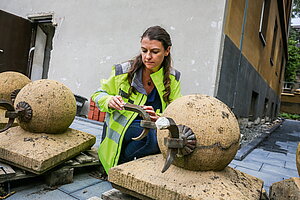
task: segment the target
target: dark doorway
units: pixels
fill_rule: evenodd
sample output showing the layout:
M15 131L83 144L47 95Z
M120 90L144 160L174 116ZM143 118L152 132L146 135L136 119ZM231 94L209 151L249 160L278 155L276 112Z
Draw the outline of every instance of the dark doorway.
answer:
M258 98L258 93L257 93L253 91L252 94L250 107L249 114L248 116L250 121L254 121L256 117L256 110Z
M31 46L33 27L32 23L28 20L22 18L0 10L0 28L1 32L0 43L0 73L6 71L16 71L21 73L30 77L30 69L28 57Z
M55 29L53 21L53 13L45 13L28 15L28 20L0 10L0 28L1 32L0 43L0 73L6 71L16 71L28 76L32 81L44 78L48 78L48 74L51 50L52 50L52 40L54 35Z
M268 112L268 106L269 102L268 98L265 98L264 105L263 118L265 118L267 116Z

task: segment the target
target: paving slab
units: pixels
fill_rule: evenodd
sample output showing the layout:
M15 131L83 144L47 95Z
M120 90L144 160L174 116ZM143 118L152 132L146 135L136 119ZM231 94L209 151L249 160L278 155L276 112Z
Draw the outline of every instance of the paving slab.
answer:
M198 199L259 199L262 191L263 181L257 178L226 166L224 170L216 172L210 171L191 171L171 165L169 169L164 173L161 173L165 160L161 154L158 154L138 159L115 167L110 169L108 178L117 189L120 187L131 191L133 196L138 195L142 195L154 199L190 199L188 200Z
M296 160L296 154L290 153L283 154L281 153L273 152L269 154L268 157L269 158L271 158L284 161L289 161Z
M261 168L263 164L263 162L245 160L241 161L234 160L230 163L232 164L236 164L234 165L239 166L246 168L259 171Z
M36 184L33 186L34 185L30 185L27 187L14 188L13 191L17 190L16 191L16 193L11 196L6 199L8 200L42 200L57 199L72 200L76 200L76 198L69 195L59 190L56 190L50 189L44 184Z
M64 133L57 134L35 133L28 132L18 126L17 127L13 127L1 133L0 148L0 160L1 160L15 166L37 174L41 174L50 169L79 154L79 153L88 149L96 142L95 136L90 134L73 129L68 128Z
M283 167L285 166L285 162L287 161L283 160L279 160L275 158L271 158L263 156L259 156L251 154L250 154L242 161L247 162L259 162L266 163L278 166L282 166Z
M85 200L92 197L96 196L101 197L102 193L103 193L111 189L112 189L112 184L106 181L102 181L100 182L85 188L77 191L73 193L71 193L71 195L81 200Z
M73 183L63 185L58 188L60 190L68 194L70 194L85 188L98 183L102 182L102 180L96 179L88 175L88 173L83 173L75 175L73 179Z
M297 170L297 167L295 162L291 162L287 161L286 162L284 167L290 169Z
M268 173L279 174L285 176L291 177L295 177L299 175L298 174L297 170L289 169L284 167L280 167L272 165L267 164L263 164L263 165L260 171L263 172Z

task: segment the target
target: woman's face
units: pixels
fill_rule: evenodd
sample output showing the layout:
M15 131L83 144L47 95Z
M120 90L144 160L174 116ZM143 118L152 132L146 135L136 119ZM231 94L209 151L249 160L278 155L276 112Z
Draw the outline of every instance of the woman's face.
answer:
M149 38L145 37L141 40L141 52L142 60L147 69L152 70L150 71L155 72L159 70L162 62L163 62L165 56L169 56L168 55L170 51L170 47L169 47L165 50L161 42L157 40L149 40Z

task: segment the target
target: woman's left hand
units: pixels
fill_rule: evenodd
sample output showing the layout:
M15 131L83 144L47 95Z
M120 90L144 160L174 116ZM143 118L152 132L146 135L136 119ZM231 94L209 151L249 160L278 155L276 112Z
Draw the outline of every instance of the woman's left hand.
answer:
M156 121L159 117L154 110L152 106L147 106L143 105L145 106L140 106L149 114L152 121L156 122Z

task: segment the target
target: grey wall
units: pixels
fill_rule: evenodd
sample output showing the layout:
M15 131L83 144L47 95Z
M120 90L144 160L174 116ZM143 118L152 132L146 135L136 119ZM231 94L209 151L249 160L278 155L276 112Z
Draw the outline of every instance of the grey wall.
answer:
M252 96L253 91L258 94L257 104L255 110L255 114L254 118L258 117L262 118L264 112L265 102L265 98L269 99L268 100L268 105L267 116L271 118L275 116L274 113L278 111L279 107L280 101L278 97L275 92L271 89L265 81L243 55L240 54L240 51L229 38L225 35L224 45L224 49L222 59L222 65L220 73L220 78L219 85L217 93L217 98L221 100L229 106L238 117L243 117L247 118L249 114ZM234 96L235 92L237 94L234 101ZM276 104L278 105L275 112ZM272 109L272 103L274 104Z
M177 0L170 1L162 0L147 1L143 0L91 0L87 1L73 0L58 1L54 0L0 0L0 6L3 10L25 18L30 14L45 12L54 12L54 19L57 24L53 41L53 49L51 53L48 78L60 81L67 85L74 93L89 98L90 94L99 87L99 80L108 77L113 64L125 61L135 56L139 51L140 36L146 28L152 25L161 25L170 33L173 43L172 54L175 68L182 72L182 84L183 94L198 93L214 95L215 90L220 48L226 0L191 0L187 1Z

